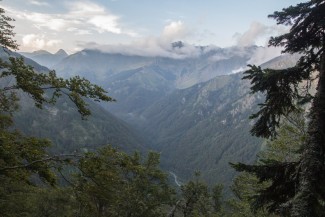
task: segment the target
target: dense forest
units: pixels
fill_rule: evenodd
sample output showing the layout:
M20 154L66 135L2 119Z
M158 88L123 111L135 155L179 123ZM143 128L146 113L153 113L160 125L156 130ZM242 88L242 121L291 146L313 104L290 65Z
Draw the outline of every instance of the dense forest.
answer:
M0 45L4 52L0 60L0 215L6 217L27 216L132 216L136 217L167 216L171 217L264 216L299 216L310 217L325 216L324 180L325 176L325 128L324 124L325 114L325 0L312 0L274 12L269 17L277 21L277 25L288 25L291 31L282 35L270 38L269 46L280 46L284 48L283 53L294 54L299 52L299 60L293 67L282 69L272 69L251 65L242 78L250 81L252 94L261 93L265 95L264 102L259 104L259 110L250 117L255 120L251 135L265 139L265 147L257 156L256 162L250 165L238 162L229 162L238 173L231 186L232 193L225 195L223 183L208 184L203 181L199 170L187 182L175 185L166 172L161 169L159 153L147 151L123 151L108 144L91 149L84 149L58 154L51 149L52 143L49 139L25 135L16 129L18 124L15 118L19 114L19 103L22 99L22 92L30 97L35 106L42 111L49 105L53 105L64 98L77 110L82 120L89 118L94 111L90 109L90 100L97 102L111 102L115 101L103 88L79 76L66 79L57 76L55 71L42 72L27 64L23 57L12 55L18 48L15 38L13 19L7 16L4 9L0 8ZM310 94L311 82L317 82L316 94Z

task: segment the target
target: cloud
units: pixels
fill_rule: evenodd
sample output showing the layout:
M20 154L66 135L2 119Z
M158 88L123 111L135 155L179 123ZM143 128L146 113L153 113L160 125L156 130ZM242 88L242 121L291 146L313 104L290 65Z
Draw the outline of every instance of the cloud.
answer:
M86 1L77 1L73 2L70 2L65 5L68 11L65 13L55 13L49 14L33 12L23 11L12 11L18 19L25 20L32 22L33 26L41 30L51 30L57 32L67 31L73 32L77 35L86 34L90 34L95 31L101 33L124 34L129 36L134 37L138 35L136 32L125 28L120 21L120 17L106 10L106 8L94 3ZM30 0L30 4L39 4L37 5L45 4L45 2Z
M172 21L167 25L165 26L161 35L161 39L167 42L169 42L181 40L185 38L189 34L189 30L186 27L182 21Z
M247 64L260 65L280 55L281 55L282 48L280 47L258 47L250 59L251 60L248 60Z
M105 8L100 6L100 5L93 3L89 1L70 1L72 2L68 2L66 5L72 15L78 15L89 16L96 14L101 14L105 13Z
M242 33L236 33L233 37L236 41L236 45L242 47L255 45L260 44L258 45L266 46L268 45L268 41L271 35L272 36L281 35L287 33L290 29L287 27L275 25L269 26L262 24L258 22L252 22L248 30L241 34Z
M41 6L48 6L50 5L46 2L39 0L29 0L29 3L34 5Z
M230 58L228 56L223 54L218 53L210 57L209 58L210 61L215 62L228 59Z
M121 28L119 28L117 20L118 20L118 18L117 16L109 15L98 15L100 16L95 16L91 18L88 22L88 23L93 24L96 28L97 26L97 31L101 33L105 32L105 31L117 34L121 34L122 32Z
M74 32L75 35L89 35L91 34L90 30L79 29L74 27L70 27L66 30L69 32Z
M127 44L107 45L100 45L94 42L89 43L87 42L78 42L77 44L78 48L83 49L97 49L103 52L112 53L118 53L126 55L154 56L158 56L176 58L183 58L196 56L200 55L202 51L198 47L185 43L181 44L184 46L173 46L172 43L178 41L184 41L191 33L184 23L181 21L171 21L165 25L160 35L158 36L152 36L140 39L135 40Z
M242 34L236 33L235 36L234 36L237 42L237 46L242 46L242 47L255 45L257 40L262 36L265 36L269 31L269 27L266 26L258 22L254 22L250 25L249 29Z
M29 48L44 49L55 46L58 44L62 43L61 42L60 40L51 39L49 40L45 39L45 37L44 35L28 34L29 35L25 35L22 39L22 44L25 48Z
M280 55L281 55L282 47L268 47L268 40L271 35L276 36L288 32L288 28L275 25L271 26L267 26L257 22L253 22L250 26L248 30L241 34L238 33L234 36L237 42L237 47L243 47L255 45L259 42L264 46L257 47L251 58L248 60L247 64L252 64L259 65L268 61Z

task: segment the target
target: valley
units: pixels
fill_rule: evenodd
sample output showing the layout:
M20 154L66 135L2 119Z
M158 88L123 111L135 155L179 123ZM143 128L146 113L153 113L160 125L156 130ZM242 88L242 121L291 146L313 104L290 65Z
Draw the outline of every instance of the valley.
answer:
M239 162L253 163L256 155L261 149L263 141L251 136L249 131L253 123L248 117L257 109L257 104L263 99L262 95L249 95L249 82L241 80L242 76L240 72L234 73L240 68L244 69L256 51L263 49L256 46L243 48L235 47L222 49L213 47L195 47L200 52L196 57L172 58L160 57L132 56L115 53L106 53L99 50L84 50L68 56L57 62L53 61L53 67L60 76L67 77L77 75L83 76L109 90L109 95L116 99L115 103L101 104L104 110L94 104L94 117L90 118L91 123L77 121L73 118L66 127L53 117L53 109L47 109L48 115L39 120L37 116L29 116L35 128L28 129L26 133L39 132L37 136L47 136L45 131L36 129L37 124L53 121L55 126L63 126L55 134L64 138L55 141L60 145L59 150L63 151L72 150L68 144L66 135L74 135L78 140L72 142L80 144L84 147L93 148L98 145L108 143L127 151L134 150L153 150L159 152L161 156L161 165L164 170L176 173L179 179L183 181L191 179L196 171L200 171L202 177L208 184L221 183L230 183L235 175L235 171L229 167L229 162ZM274 59L263 65L267 67L288 67L298 58L283 56ZM39 54L34 60L50 61L52 57L46 54ZM23 109L17 119L19 124L30 123L26 120L19 122L19 118L25 117L30 111ZM61 112L55 117L62 117L64 109L60 106L54 110ZM120 126L111 128L104 127L105 124ZM113 113L114 117L107 112Z

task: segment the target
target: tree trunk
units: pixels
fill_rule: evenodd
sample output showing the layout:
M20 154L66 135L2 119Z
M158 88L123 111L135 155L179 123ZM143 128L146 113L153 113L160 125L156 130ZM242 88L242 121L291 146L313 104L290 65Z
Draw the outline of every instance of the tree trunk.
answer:
M319 72L319 79L316 94L311 108L310 121L308 127L308 140L303 148L303 152L300 167L299 187L298 192L293 202L292 216L297 217L316 217L321 215L319 212L319 196L321 193L318 188L323 185L322 180L324 169L325 131L325 56L324 52L321 57L321 60Z

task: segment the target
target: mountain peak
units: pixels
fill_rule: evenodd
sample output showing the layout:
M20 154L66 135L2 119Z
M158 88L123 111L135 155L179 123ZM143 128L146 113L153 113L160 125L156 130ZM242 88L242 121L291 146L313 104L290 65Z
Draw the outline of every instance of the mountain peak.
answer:
M67 56L69 55L66 53L67 52L62 49L60 49L53 55Z
M172 45L173 48L181 48L185 46L185 44L181 41L176 41L178 42L173 42Z
M34 51L30 54L37 55L42 55L47 54L51 54L51 53L45 50L36 50L38 51Z

